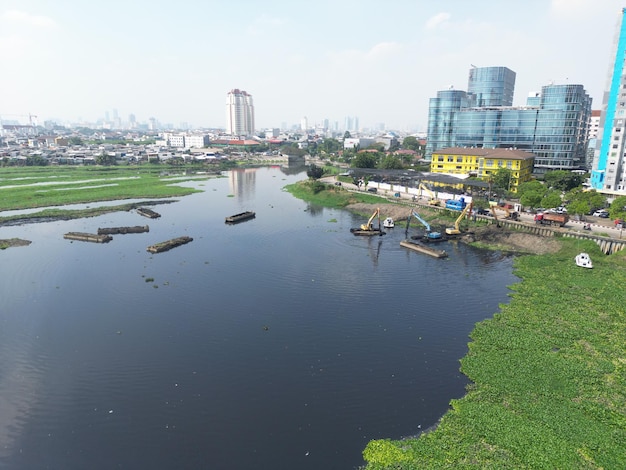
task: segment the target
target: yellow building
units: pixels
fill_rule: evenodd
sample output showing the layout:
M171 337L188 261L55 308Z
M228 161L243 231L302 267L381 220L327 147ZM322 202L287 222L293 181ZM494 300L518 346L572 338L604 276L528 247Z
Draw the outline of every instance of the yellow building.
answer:
M511 182L509 190L515 193L520 184L533 179L532 177L535 155L521 150L509 149L497 149L452 147L434 151L432 155L430 172L435 173L443 173L453 175L476 176L488 182L490 175L503 168L511 170Z

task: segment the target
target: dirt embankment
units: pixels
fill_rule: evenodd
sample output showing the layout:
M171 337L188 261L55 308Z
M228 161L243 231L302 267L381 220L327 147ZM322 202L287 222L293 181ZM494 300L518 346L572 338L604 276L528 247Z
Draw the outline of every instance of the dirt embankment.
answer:
M471 228L468 233L461 237L461 241L468 243L480 243L500 250L521 253L539 254L554 253L560 249L560 244L556 239L518 231L513 231L491 224ZM372 214L378 206L381 211L381 218L392 217L396 222L406 220L411 209L404 205L385 203L380 205L361 203L347 205L348 210L361 214ZM433 221L433 226L440 225Z

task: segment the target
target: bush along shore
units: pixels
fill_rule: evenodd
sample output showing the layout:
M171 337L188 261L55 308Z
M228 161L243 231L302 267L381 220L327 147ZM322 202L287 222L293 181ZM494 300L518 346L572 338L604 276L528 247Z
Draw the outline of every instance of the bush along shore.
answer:
M461 360L461 370L472 382L463 398L452 401L450 409L435 426L415 437L400 440L384 439L370 441L363 452L366 470L468 468L516 469L575 468L603 469L626 468L626 322L626 254L622 252L606 257L594 242L562 238L559 251L536 255L518 256L515 261L515 273L522 281L512 286L511 301L490 319L477 324L471 335L468 354ZM589 252L594 262L593 269L579 268L573 258L581 251Z

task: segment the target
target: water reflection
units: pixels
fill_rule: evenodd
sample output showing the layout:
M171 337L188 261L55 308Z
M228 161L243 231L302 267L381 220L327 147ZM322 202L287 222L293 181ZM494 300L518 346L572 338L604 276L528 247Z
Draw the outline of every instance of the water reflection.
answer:
M145 224L145 219L132 211L79 220L0 228L0 238L18 237L33 240L29 247L0 251L0 449L0 468L201 468L211 461L211 468L243 469L276 467L304 469L353 468L361 463L361 452L369 439L409 435L436 422L447 409L451 398L462 396L467 381L459 372L459 360L467 350L468 335L475 322L491 316L506 299L507 285L512 283L511 260L457 246L445 262L402 248L403 230L391 231L384 237L355 237L349 230L363 219L344 211L311 206L282 191L284 185L305 178L306 174L286 175L278 168L260 168L250 172L234 171L228 177L189 183L205 190L153 208L163 216L150 222L150 232L117 236L106 245L64 241L63 234L69 231L95 232L99 226L121 226ZM146 246L182 235L192 236L193 242L162 254L148 254ZM224 217L241 211L242 202L257 214L255 219L232 227L224 223Z

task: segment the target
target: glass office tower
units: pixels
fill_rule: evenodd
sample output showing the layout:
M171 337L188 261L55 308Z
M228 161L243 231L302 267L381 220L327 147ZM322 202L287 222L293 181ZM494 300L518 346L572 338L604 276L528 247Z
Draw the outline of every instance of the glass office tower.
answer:
M452 91L438 92L437 98L430 99L426 152L425 157L430 161L433 151L447 147L514 148L536 154L535 171L540 173L554 169L577 169L585 166L587 125L591 114L591 99L582 85L549 85L542 87L541 92L529 95L526 106L512 107L515 73L505 67L471 68L469 83L472 91L465 93L456 89L453 97ZM485 103L500 103L489 105Z
M474 67L469 71L468 88L468 94L475 95L475 106L480 107L507 106L512 106L515 86L516 73L506 67Z
M436 98L431 98L429 102L429 115L427 133L427 140L425 152L428 160L432 155L433 150L440 148L450 147L455 145L454 130L454 122L455 115L461 108L466 108L471 104L466 91L449 89L451 90L439 91Z
M591 99L582 85L549 85L542 87L541 95L540 108L538 112L534 146L532 152L536 154L535 167L537 172L559 169L583 169L586 162L586 145L588 124L591 116Z
M456 146L463 147L496 148L514 148L531 152L534 147L535 133L538 109L529 107L525 108L502 107L502 108L494 107L490 108L473 108L462 110L456 115Z

